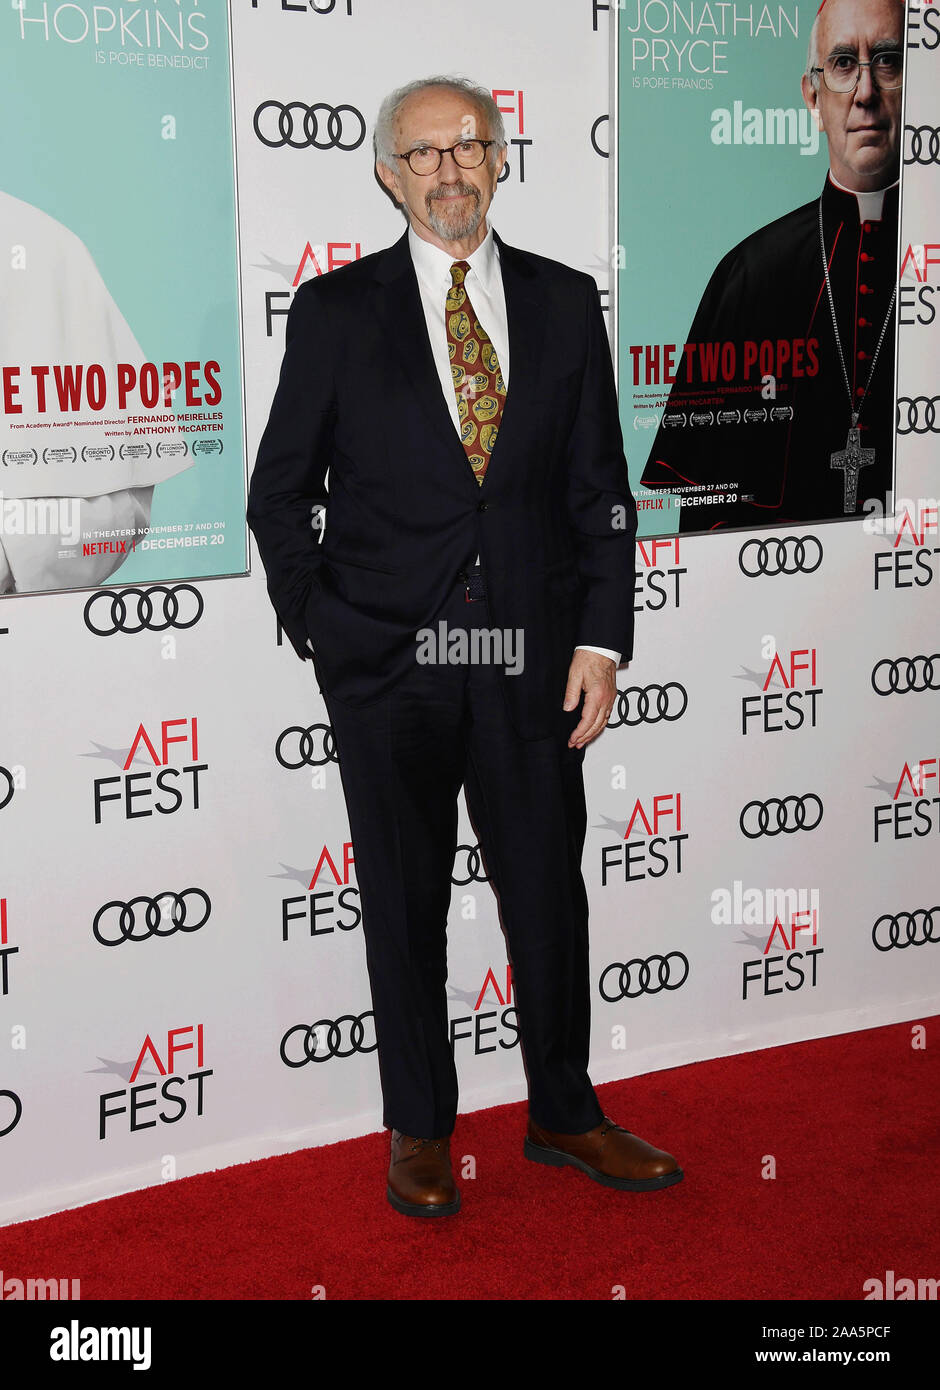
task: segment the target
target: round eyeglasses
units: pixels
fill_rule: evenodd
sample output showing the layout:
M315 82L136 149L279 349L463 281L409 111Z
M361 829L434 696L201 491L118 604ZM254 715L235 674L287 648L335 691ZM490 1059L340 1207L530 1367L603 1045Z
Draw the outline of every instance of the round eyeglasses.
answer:
M450 153L458 166L465 169L472 169L480 166L484 161L487 149L496 142L492 140L465 139L446 149L425 145L420 146L395 157L407 161L412 171L419 175L427 175L437 172L441 165L444 154Z

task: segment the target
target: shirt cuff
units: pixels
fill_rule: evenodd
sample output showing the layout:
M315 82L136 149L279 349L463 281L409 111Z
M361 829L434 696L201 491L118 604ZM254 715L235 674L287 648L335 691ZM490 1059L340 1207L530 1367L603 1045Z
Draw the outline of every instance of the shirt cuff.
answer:
M616 666L620 666L621 657L621 653L615 650L585 645L579 645L575 650L581 650L590 651L607 657L613 660Z

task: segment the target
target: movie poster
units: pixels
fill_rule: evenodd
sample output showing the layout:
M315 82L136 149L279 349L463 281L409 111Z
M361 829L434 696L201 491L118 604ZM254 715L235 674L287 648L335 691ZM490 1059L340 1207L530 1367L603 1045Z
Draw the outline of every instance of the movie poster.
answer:
M621 0L616 10L618 68L617 355L622 419L642 537L860 518L886 503L894 471L896 297L905 7L890 0L790 0L774 5L677 0Z
M5 133L0 195L0 595L246 573L246 495L228 5L222 0L71 0L17 0L0 10L0 107Z

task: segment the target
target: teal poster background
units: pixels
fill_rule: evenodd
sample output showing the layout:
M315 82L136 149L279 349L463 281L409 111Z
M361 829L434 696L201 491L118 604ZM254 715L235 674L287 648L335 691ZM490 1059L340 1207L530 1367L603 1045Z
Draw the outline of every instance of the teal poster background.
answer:
M154 486L151 531L180 526L212 528L214 543L194 549L136 550L109 579L112 584L247 572L244 430L239 315L228 5L222 0L125 0L108 5L37 0L9 0L0 11L0 106L5 134L0 189L53 217L81 239L148 362L218 362L222 389L220 430L208 432L223 447ZM177 391L171 411L157 405L155 416L188 409ZM191 447L201 436L183 433Z
M722 257L748 234L819 195L828 171L828 146L804 105L800 84L818 2L710 4L697 0L626 0L617 10L618 164L617 361L622 424L633 489L640 503L639 535L672 535L678 530L678 511L667 498L664 510L646 510L641 503L654 495L639 482L668 392L635 381L630 345L683 344L708 278ZM795 113L779 124L765 120L767 109ZM768 139L786 131L787 144ZM761 121L745 116L749 109L761 114ZM714 519L703 516L702 531Z

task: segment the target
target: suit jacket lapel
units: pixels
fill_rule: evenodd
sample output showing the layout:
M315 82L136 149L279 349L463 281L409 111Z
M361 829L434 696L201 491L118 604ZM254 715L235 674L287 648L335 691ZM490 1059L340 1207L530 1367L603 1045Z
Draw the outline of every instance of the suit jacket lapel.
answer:
M432 355L424 314L406 232L379 260L374 276L380 288L379 313L388 343L396 347L399 362L436 437L451 451L475 494L485 489L503 454L511 454L514 442L524 437L528 406L539 380L544 349L538 299L533 286L534 275L526 257L496 236L506 303L510 357L510 379L502 420L482 486L476 482L451 418Z
M538 299L533 285L534 275L529 260L515 248L507 246L494 231L499 253L506 304L510 360L508 389L500 426L482 486L484 490L495 467L499 467L503 455L510 455L517 441L521 443L525 433L531 402L540 378L544 351L543 333L544 327Z
M424 412L430 426L440 441L454 452L458 463L462 460L471 484L476 486L442 392L440 380L434 363L416 276L409 250L407 233L385 253L376 270L376 278L381 287L379 310L386 337Z

